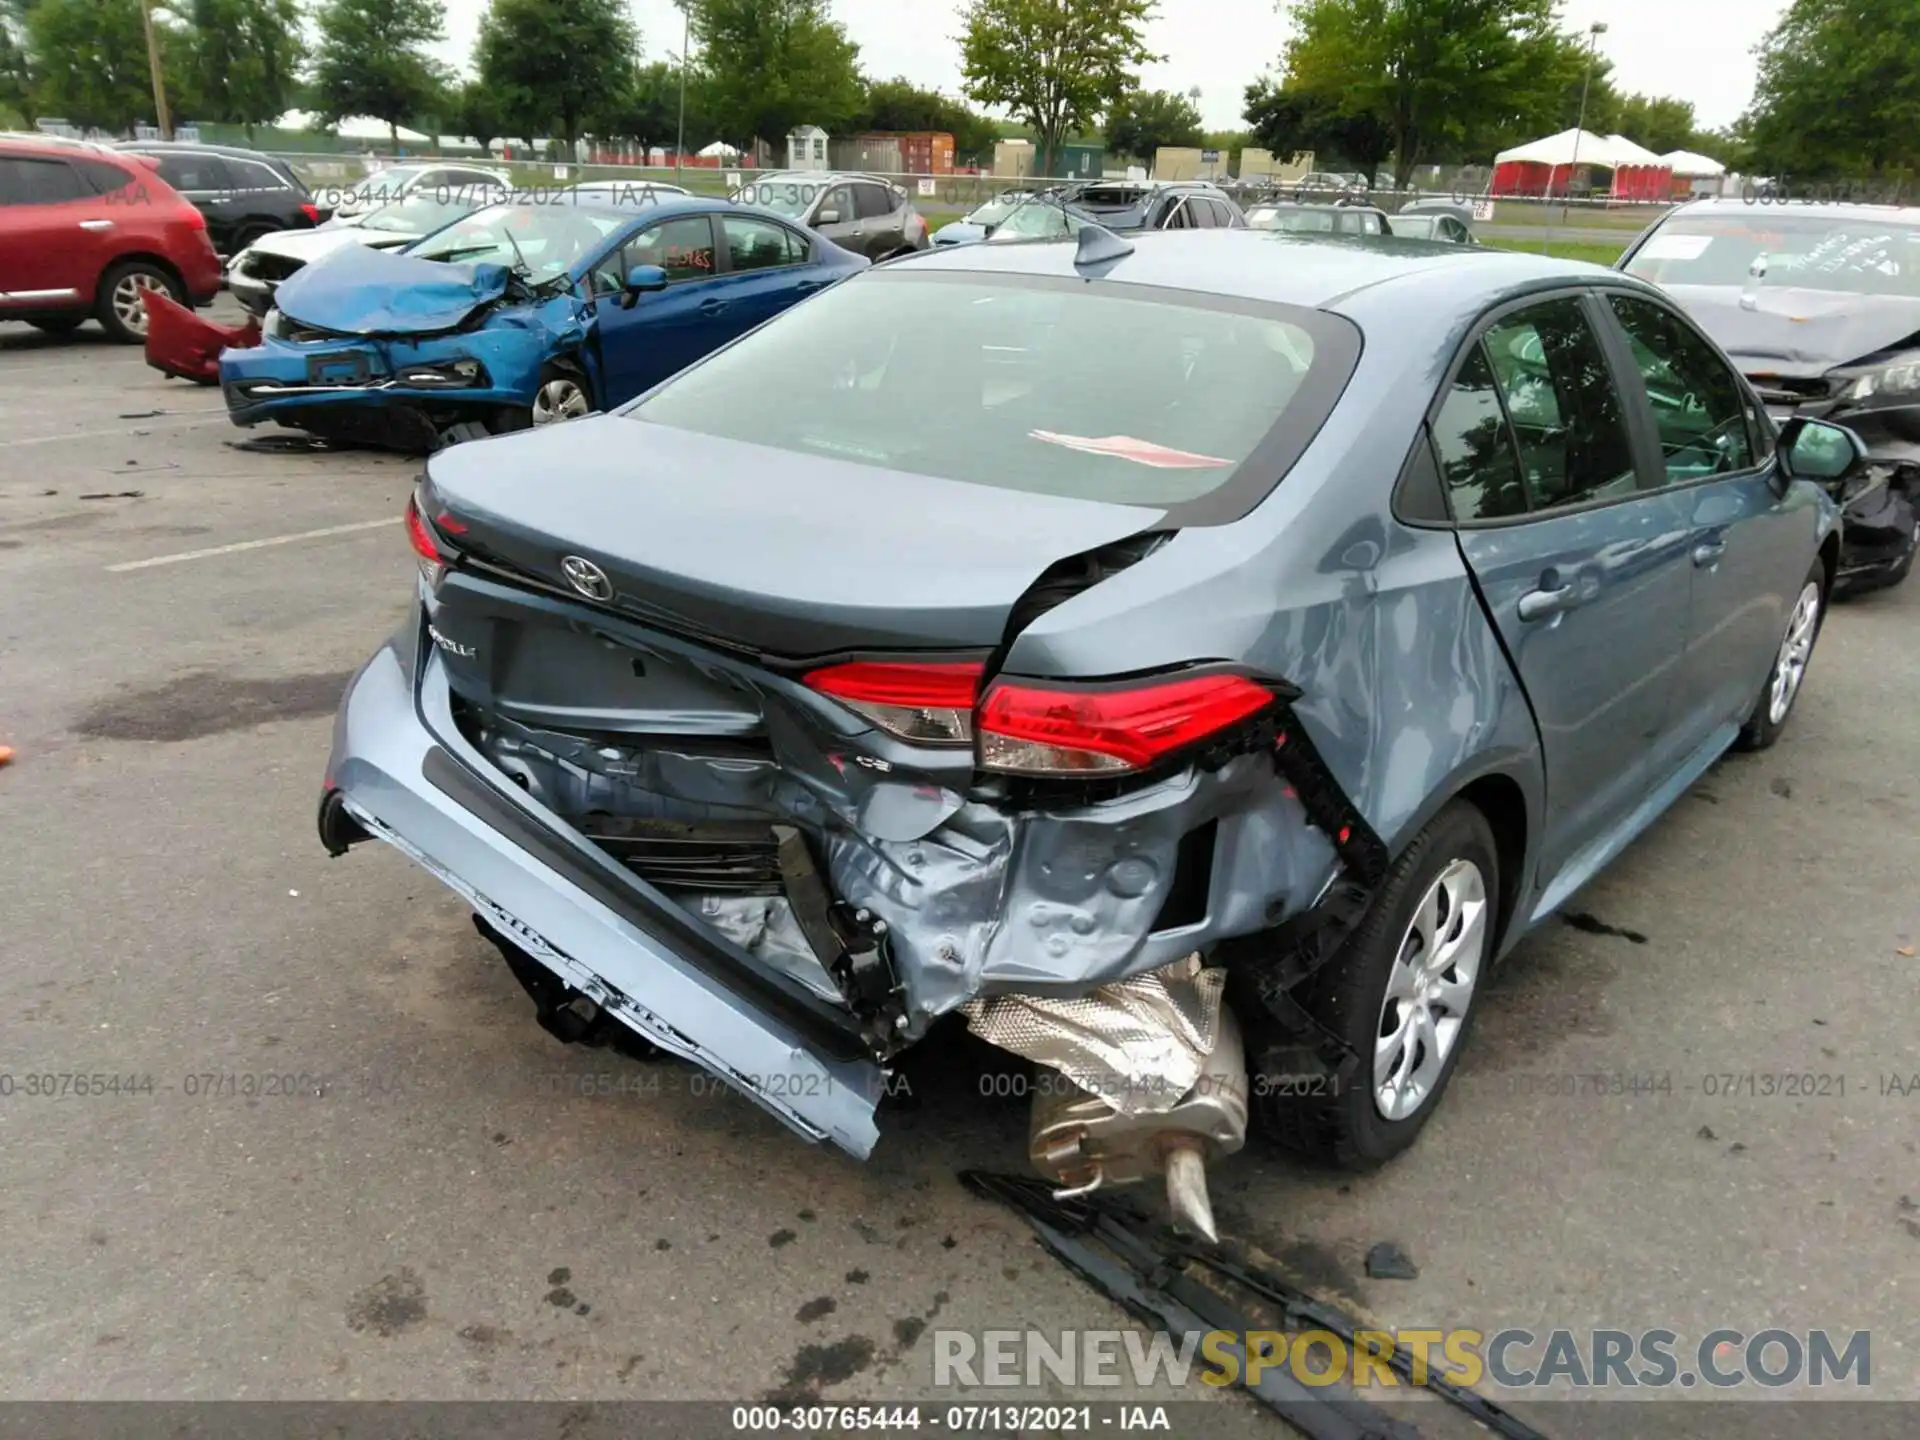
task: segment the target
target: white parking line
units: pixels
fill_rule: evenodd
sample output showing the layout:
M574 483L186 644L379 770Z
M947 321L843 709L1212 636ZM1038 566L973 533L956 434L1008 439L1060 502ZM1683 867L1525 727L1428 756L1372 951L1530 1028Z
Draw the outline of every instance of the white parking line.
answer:
M399 516L360 522L195 550L110 565L104 568L110 573L120 573L219 556L303 541L372 530L397 524Z
M0 449L57 443L98 440L137 435L147 431L189 428L215 423L210 417L175 421L157 420L146 425L106 431L92 430L60 435L42 436L0 441ZM223 420L224 412L204 412L208 417L218 413Z

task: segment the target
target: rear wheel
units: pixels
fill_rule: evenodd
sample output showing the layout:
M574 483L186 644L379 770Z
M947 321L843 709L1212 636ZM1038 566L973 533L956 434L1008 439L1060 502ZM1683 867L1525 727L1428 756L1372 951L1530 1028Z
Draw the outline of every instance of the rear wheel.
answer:
M149 260L124 261L110 268L102 279L96 302L96 316L111 337L123 343L143 344L147 333L147 316L142 296L147 290L158 290L182 305L188 303L184 289L170 272Z
M1441 811L1401 855L1340 955L1294 997L1320 1025L1355 1051L1359 1061L1349 1082L1340 1083L1312 1048L1284 1043L1261 1046L1253 1088L1254 1120L1265 1135L1291 1150L1353 1170L1374 1169L1410 1147L1437 1108L1469 1036L1478 988L1493 955L1500 883L1496 845L1485 814L1468 802L1454 801Z
M1825 563L1816 562L1791 606L1783 635L1774 661L1751 714L1736 739L1738 749L1760 751L1771 747L1785 728L1800 691L1824 618L1826 585Z

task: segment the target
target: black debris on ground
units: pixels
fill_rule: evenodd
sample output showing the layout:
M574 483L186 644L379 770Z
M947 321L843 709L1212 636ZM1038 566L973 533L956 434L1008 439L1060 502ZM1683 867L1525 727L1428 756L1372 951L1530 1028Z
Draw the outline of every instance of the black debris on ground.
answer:
M1383 1241L1372 1246L1367 1253L1365 1263L1368 1276L1374 1279L1401 1280L1416 1280L1419 1276L1418 1268L1407 1254L1395 1243Z

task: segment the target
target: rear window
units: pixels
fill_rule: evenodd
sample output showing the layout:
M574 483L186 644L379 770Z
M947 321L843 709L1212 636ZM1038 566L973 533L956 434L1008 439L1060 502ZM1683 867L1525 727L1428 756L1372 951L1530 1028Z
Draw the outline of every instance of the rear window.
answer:
M1135 287L1026 276L930 275L902 271L876 273L841 284L707 360L621 412L635 420L793 452L1007 489L1175 510L1184 524L1238 518L1272 487L1306 446L1336 402L1358 357L1359 334L1348 322L1324 312Z
M89 197L94 193L76 170L62 160L32 157L0 157L0 204L21 205L60 203Z
M1753 280L1755 261L1765 259L1762 286L1799 288L1854 294L1882 294L1920 298L1920 225L1869 214L1838 219L1796 214L1783 207L1752 207L1751 214L1678 216L1654 230L1624 269L1656 284L1743 287Z

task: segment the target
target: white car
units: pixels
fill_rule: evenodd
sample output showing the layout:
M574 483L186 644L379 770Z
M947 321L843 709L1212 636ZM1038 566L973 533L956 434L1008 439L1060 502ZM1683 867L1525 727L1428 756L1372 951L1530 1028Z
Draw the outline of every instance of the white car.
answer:
M473 211L508 198L511 192L504 187L468 188L442 196L437 192L417 192L368 214L310 230L272 232L251 243L231 260L227 275L227 288L251 314L263 317L271 307L277 286L307 263L350 244L393 250L434 232Z
M475 165L440 162L392 164L350 187L332 192L320 186L315 193L335 202L330 206L334 221L353 219L417 193L425 193L444 199L461 191L477 188L511 188L513 182L509 171Z

